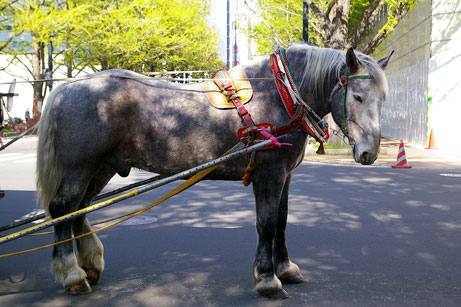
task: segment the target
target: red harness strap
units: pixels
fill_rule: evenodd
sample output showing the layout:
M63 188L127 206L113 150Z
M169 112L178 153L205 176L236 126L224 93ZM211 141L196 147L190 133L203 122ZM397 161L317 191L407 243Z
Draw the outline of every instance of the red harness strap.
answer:
M291 119L288 123L277 127L271 123L263 123L256 125L252 119L250 114L243 105L237 92L231 80L231 77L227 71L222 70L217 73L214 81L223 94L234 104L240 117L244 122L246 126L239 129L238 134L239 140L248 144L258 139L262 140L269 139L273 140L272 145L266 147L260 150L270 149L276 146L288 145L291 146L291 144L284 143L280 144L274 136L279 136L290 132L298 128L306 131L317 139L316 135L305 121L308 120L309 114L304 107L297 102L297 98L290 92L285 84L279 80L285 80L283 73L280 69L274 54L271 58L271 67L276 78L276 84L283 101L286 109ZM250 162L247 167L243 180L244 185L247 186L251 181L251 175L254 165ZM297 95L299 95L295 84L289 72L286 75L290 85ZM289 71L288 63L283 63L284 71Z
M309 127L305 124L305 119L307 115L305 108L298 104L295 104L289 92L284 84L278 81L276 86L280 86L279 90L282 96L283 97L284 104L291 119L288 123L277 127L271 123L263 123L256 125L253 120L250 114L241 102L240 98L231 80L231 77L226 70L221 70L216 75L214 81L223 94L234 104L240 117L244 122L246 126L239 129L238 132L238 139L248 144L253 142L255 140L261 140L270 139L271 135L279 136L290 132L294 130L298 127L306 131ZM280 143L274 141L272 145L266 147L260 150L264 150L272 148L276 146L280 147ZM293 81L290 76L290 83L296 88ZM288 98L291 103L284 103ZM282 73L279 69L278 73Z
M270 65L276 80L276 85L286 110L292 120L287 124L277 128L278 132L277 135L289 132L299 127L301 129L305 131L319 142L323 142L329 138L328 129L320 127L312 114L307 111L305 107L298 102L300 94L293 79L292 78L287 58L285 49L281 49L270 57ZM300 109L302 109L298 112L295 112Z
M214 80L216 84L221 91L227 98L230 101L234 104L240 117L244 122L246 126L239 129L238 134L239 140L244 142L248 145L256 140L264 140L269 139L273 140L272 144L260 150L272 148L275 146L288 145L292 144L281 144L272 136L270 131L274 130L274 125L270 123L263 123L256 125L252 119L250 114L246 109L241 101L230 75L227 70L221 70L216 75Z
M246 109L242 103L238 94L232 82L232 79L228 71L222 70L216 73L215 79L215 83L221 91L227 98L229 102L230 100L234 104L241 119L243 120L247 127L255 127L256 125L252 119L250 113Z
M284 80L284 75L287 76L291 86L294 87L293 82L290 75L282 72L280 68L275 54L272 54L270 58L270 65L274 75L276 79L276 85L286 110L290 117L293 117L295 113L295 101L291 95L287 87L281 80Z

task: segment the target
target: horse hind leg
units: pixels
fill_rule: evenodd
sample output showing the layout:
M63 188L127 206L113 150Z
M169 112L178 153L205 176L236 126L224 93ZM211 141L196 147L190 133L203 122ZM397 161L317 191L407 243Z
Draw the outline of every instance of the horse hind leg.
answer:
M286 231L288 210L288 201L289 187L291 180L291 173L287 178L283 189L280 201L278 217L277 230L275 237L273 252L274 264L277 277L281 280L282 283L295 284L304 282L304 279L300 272L299 267L290 260L288 254L285 235Z
M104 268L104 246L95 233L90 235L85 236L76 240L78 264L86 272L86 278L90 285L95 285L99 282L100 276ZM79 209L83 209L89 205L94 197L99 193L113 176L115 172L110 166L106 165L96 175L91 181L88 187L85 195L80 204ZM75 219L72 227L75 237L92 231L86 216L80 216Z
M54 246L53 253L53 257L50 268L57 281L59 281L69 293L80 293L82 294L91 292L91 288L86 280L87 275L84 270L80 268L76 257L73 250L73 242L69 241ZM74 170L72 171L63 171L63 175L58 189L56 194L49 205L49 211L52 218L56 218L63 215L73 212L77 209L85 193L90 176L83 170ZM56 225L55 226L55 243L72 238L72 219Z
M78 253L77 254L78 265L83 269L86 275L86 279L90 285L96 285L99 281L100 277L105 265L104 258L104 248L102 243L96 235L95 233L76 240ZM91 228L85 216L82 216L75 219L73 226L73 231L76 236L90 232Z

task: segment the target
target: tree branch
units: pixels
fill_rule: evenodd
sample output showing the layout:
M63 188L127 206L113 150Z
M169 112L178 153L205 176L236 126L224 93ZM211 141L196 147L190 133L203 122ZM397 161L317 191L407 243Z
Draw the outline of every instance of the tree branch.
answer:
M259 17L262 22L273 32L276 38L276 41L279 46L282 46L283 44L283 40L281 40L274 28L269 25L262 16L259 15L247 2L248 1L244 1L244 2L247 6L255 15Z
M3 43L0 47L0 52L8 46L19 34L17 35L11 35L7 41Z
M286 13L292 15L297 16L301 16L301 15L286 9L274 6L266 6L269 8L275 9Z
M8 3L4 6L2 7L0 7L0 11L6 10L6 9L10 7L15 3L19 1L17 0L13 0L15 1L12 1Z
M21 60L19 56L16 56L16 60L21 64L22 64L27 71L33 76L31 77L35 76L33 74L33 72L30 68L29 69L30 65L28 65Z
M311 9L314 14L319 20L324 18L321 10L311 1L313 0L306 0L306 2Z
M308 26L312 28L316 31L314 32L316 32L320 35L322 39L325 39L325 35L324 32L320 31L322 30L320 29L313 23Z
M5 70L9 68L8 67L12 64L15 59L16 59L17 55L15 55L10 59L9 59L7 64L5 66L1 67L0 66L0 70L5 71L7 71Z
M371 24L379 13L382 8L384 4L384 0L374 0L372 4L367 8L362 19L353 34L351 40L348 45L348 48L356 48L357 44L366 28L369 24Z
M398 8L393 10L392 14L396 20L391 24L390 25L386 24L373 38L367 45L364 49L362 53L369 54L375 50L376 48L388 34L391 30L392 32L398 24L402 18L406 16L410 9L410 7L405 5L401 2Z
M338 0L332 0L330 4L328 6L325 12L324 13L325 18L329 18L328 17L330 13L337 1Z

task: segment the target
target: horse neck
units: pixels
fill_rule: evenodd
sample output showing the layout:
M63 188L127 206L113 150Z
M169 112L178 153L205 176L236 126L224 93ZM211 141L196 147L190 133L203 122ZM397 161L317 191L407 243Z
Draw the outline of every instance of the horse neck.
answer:
M323 67L324 78L315 78L315 84L307 84L305 78L305 72L316 75L315 68L316 63L307 63L308 55L311 52L321 52L326 49L296 48L289 48L287 54L289 64L292 72L293 78L298 86L303 98L314 110L321 118L331 112L331 103L330 96L338 81L336 67L331 65ZM315 87L322 90L316 92L314 89ZM341 52L339 51L333 51L329 50L329 52Z

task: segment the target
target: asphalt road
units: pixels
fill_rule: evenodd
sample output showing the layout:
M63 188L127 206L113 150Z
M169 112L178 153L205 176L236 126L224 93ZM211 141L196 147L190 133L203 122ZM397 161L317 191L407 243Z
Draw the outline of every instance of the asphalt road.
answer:
M253 288L251 271L256 242L254 206L251 187L246 189L238 182L205 181L147 212L141 218L99 233L105 248L106 267L100 283L91 294L84 296L70 296L54 281L49 271L51 249L0 259L0 306L42 306L221 306L461 306L461 169L420 168L400 169L320 164L305 162L296 171L291 186L289 224L287 230L288 245L291 259L299 265L307 283L285 287L290 297L283 301L272 301L259 297ZM34 200L33 181L34 167L33 140L0 152L0 186L7 193L0 201L0 225L4 225L37 209ZM177 184L173 183L90 215L90 220L94 221L143 207L161 196ZM0 253L7 253L52 242L51 235L20 239L0 246ZM110 183L109 189L149 177L148 173L133 171L129 178L117 178ZM13 153L26 155L13 158Z

